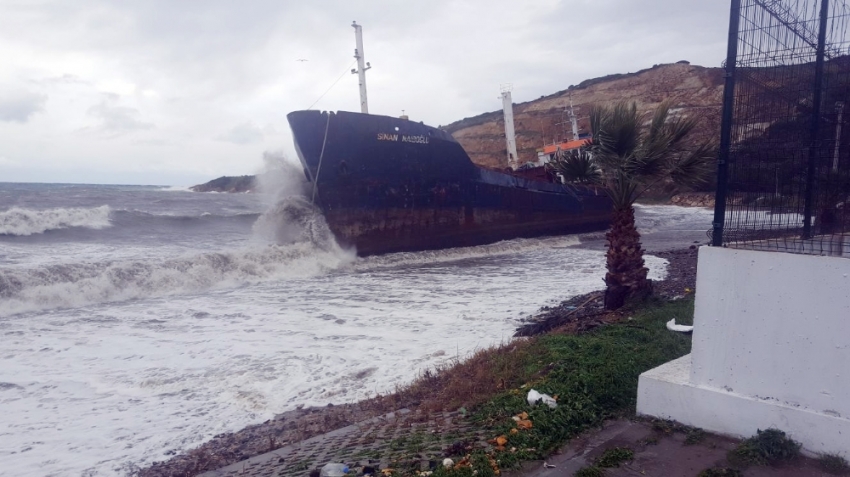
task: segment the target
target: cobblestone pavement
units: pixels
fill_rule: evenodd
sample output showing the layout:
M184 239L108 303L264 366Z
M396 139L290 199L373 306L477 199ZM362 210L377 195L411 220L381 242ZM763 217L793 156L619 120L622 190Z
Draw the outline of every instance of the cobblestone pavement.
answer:
M313 469L317 469L329 462L347 463L352 470L370 467L377 470L386 468L427 469L432 468L443 459L446 449L460 450L467 445L475 444L479 447L487 447L487 431L458 412L429 414L403 410L375 418L269 452L223 468L201 474L202 477L261 476L307 477Z

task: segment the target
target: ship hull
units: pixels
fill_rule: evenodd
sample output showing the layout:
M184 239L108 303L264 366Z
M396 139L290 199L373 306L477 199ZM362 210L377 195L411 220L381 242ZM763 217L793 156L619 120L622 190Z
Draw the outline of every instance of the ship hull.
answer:
M397 118L344 112L297 111L288 115L299 157L310 185L310 198L322 208L330 228L343 246L354 246L360 256L396 252L480 245L514 238L559 235L605 229L610 223L611 204L606 194L592 188L568 186L524 178L477 167L451 135L439 129Z

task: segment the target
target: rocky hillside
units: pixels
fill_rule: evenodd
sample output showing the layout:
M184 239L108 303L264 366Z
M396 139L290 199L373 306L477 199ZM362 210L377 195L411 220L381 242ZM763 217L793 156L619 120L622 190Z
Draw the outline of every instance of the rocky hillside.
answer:
M544 145L565 140L570 127L564 111L572 99L579 121L580 132L590 132L588 115L593 104L610 104L621 100L634 101L639 109L648 115L663 101L669 98L673 103L675 112L700 119L699 129L694 136L695 140L719 137L719 130L723 89L723 69L691 65L685 61L674 64L658 65L635 73L619 74L588 80L560 92L531 101L514 105L515 126L520 163L537 160L536 150ZM503 114L501 109L470 118L464 119L443 127L459 141L475 163L484 166L498 168L507 167Z
M593 104L610 104L623 100L636 102L639 110L646 113L648 122L651 113L661 102L668 99L674 103L674 113L699 118L700 122L693 140L700 141L719 137L719 129L723 88L723 69L691 65L685 61L674 64L659 65L634 73L618 74L587 80L560 92L531 101L514 105L515 126L520 163L537 160L536 150L544 145L565 140L570 129L564 110L572 100L579 122L580 132L590 132L588 115ZM475 163L486 167L499 168L507 167L503 114L501 109L461 120L443 127L457 139ZM194 191L245 192L254 190L254 176L220 177L205 184L192 187Z

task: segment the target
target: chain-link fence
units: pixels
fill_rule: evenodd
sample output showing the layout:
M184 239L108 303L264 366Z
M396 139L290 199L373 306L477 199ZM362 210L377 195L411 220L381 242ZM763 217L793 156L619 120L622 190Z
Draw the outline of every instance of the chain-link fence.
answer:
M850 123L850 79L850 56L848 32L850 9L844 0L732 0L728 53L725 66L727 74L722 125L717 197L712 238L713 244L758 249L850 257Z

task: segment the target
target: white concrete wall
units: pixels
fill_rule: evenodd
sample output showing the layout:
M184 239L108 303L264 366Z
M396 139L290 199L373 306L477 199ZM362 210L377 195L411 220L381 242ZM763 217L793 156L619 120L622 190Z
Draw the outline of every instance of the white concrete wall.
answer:
M709 387L767 402L850 420L850 259L711 247L702 247L699 259L690 384L699 387Z
M709 431L745 439L755 435L759 429L777 428L785 431L793 439L801 443L805 454L830 453L846 456L850 445L850 420L741 395L714 388L694 386L689 381L691 369L691 356L687 355L646 372L640 376L637 403L638 414L673 420Z

